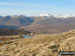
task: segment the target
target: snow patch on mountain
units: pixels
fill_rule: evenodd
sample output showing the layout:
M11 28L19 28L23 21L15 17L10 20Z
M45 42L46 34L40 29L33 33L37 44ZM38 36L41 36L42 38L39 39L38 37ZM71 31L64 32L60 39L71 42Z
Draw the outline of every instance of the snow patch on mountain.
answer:
M53 15L45 13L44 14L40 14L39 16L44 17L44 16L49 17Z
M75 15L63 15L59 16L55 15L54 17L59 18L64 18L75 17Z

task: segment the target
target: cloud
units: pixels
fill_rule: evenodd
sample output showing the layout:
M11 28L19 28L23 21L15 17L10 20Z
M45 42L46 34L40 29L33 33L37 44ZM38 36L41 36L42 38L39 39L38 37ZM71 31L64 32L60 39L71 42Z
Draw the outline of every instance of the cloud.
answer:
M12 6L10 5L15 6L29 6L34 7L39 6L41 5L35 4L26 4L16 3L12 3L4 2L0 2L0 5L7 5Z

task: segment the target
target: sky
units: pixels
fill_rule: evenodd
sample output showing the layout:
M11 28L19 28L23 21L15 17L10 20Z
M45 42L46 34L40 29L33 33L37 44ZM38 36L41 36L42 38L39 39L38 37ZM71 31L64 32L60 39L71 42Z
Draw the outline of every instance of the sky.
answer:
M68 14L73 15L75 14L75 0L0 0L0 15L4 16L9 15L20 15L33 16L37 16L44 13L48 13L54 15L68 15L66 14L70 15Z

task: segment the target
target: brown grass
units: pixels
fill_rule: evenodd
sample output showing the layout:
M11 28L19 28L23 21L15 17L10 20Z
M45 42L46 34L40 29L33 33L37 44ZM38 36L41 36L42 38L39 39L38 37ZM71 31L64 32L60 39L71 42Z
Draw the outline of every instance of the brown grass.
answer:
M35 34L35 36L31 38L26 38L14 40L8 41L13 43L11 43L5 44L1 46L0 47L0 56L58 56L58 52L61 51L75 51L75 43L74 45L75 41L75 31L68 31L70 32L66 32L58 34Z

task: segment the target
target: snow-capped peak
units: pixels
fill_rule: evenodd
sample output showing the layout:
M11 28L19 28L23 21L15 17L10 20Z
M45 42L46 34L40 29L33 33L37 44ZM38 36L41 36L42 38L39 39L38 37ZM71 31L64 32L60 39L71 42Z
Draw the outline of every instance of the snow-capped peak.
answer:
M71 17L75 17L75 15L67 15L59 16L55 15L55 17L60 18L66 18Z
M43 17L46 16L48 17L52 15L45 13L43 14L41 14L39 15Z

